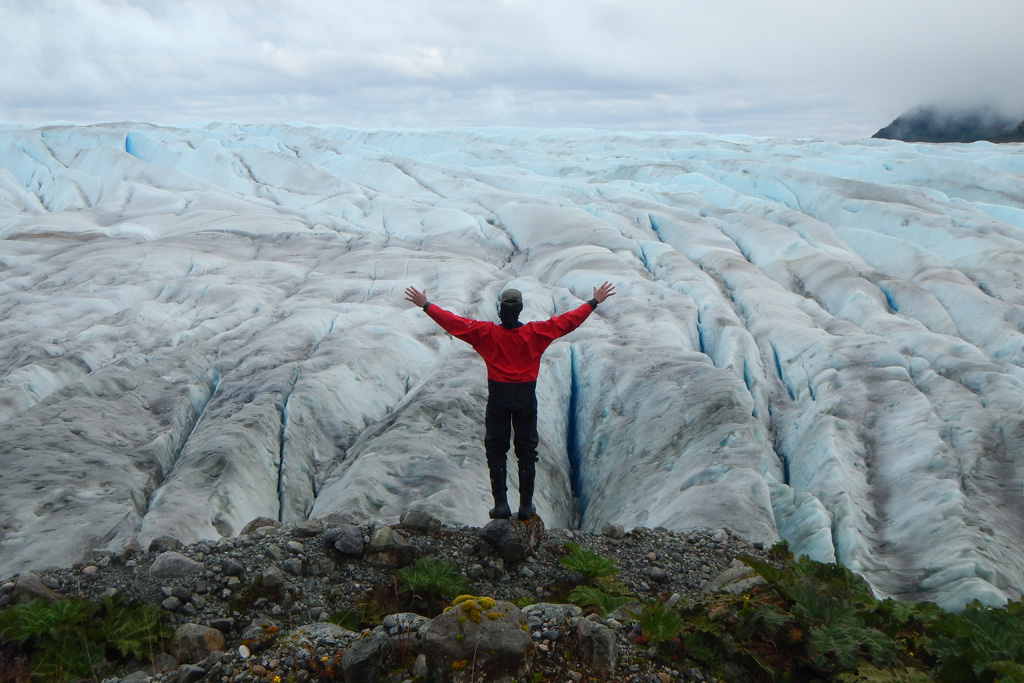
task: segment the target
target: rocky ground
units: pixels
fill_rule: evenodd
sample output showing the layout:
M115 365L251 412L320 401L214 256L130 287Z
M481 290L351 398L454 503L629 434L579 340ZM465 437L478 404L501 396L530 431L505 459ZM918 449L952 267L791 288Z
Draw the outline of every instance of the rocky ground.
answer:
M93 563L14 577L0 585L0 608L36 596L79 596L94 599L115 594L161 607L178 636L149 664L129 665L124 681L290 681L343 680L354 683L376 679L394 683L430 680L420 642L429 619L407 614L413 611L437 614L439 601L402 591L395 578L395 566L420 556L449 561L470 581L470 593L520 605L535 648L529 681L580 681L601 680L660 683L664 681L709 680L710 676L659 654L644 640L628 606L602 618L573 608L548 608L545 603L565 603L568 590L583 578L559 564L569 542L612 559L619 571L616 579L639 600L694 600L742 554L768 559L767 550L720 530L678 532L637 527L628 533L611 524L601 536L537 525L532 552L520 560L515 548L497 547L481 538L477 527L442 525L429 517L406 515L398 526L359 524L337 517L291 525L256 519L240 536L179 547L170 539L159 539L146 553L137 548L97 557ZM609 634L610 651L598 652L580 635L580 615ZM374 665L351 661L357 650L379 640L389 647L385 657Z

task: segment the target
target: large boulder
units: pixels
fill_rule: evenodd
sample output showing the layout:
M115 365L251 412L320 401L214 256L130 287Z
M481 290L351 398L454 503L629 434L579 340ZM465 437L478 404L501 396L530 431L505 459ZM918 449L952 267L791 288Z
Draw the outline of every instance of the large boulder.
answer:
M767 583L762 577L756 574L754 569L739 560L733 560L729 567L721 573L704 584L701 589L701 594L706 596L717 591L721 591L737 595L756 585Z
M437 683L468 683L482 678L489 683L509 683L520 680L529 675L534 653L534 645L520 611L514 604L485 597L460 596L452 607L431 621L424 634L423 647L429 672Z
M16 604L28 603L36 599L42 599L52 603L62 596L44 584L42 580L36 573L26 572L21 574L16 578L11 592L12 602Z
M172 651L178 654L181 659L188 662L198 662L207 658L212 652L225 650L225 639L222 632L214 628L200 624L186 623L177 628L171 642Z
M416 554L416 547L397 532L384 524L375 524L371 533L370 541L365 547L364 558L368 563L382 566L396 568L406 566L414 561Z
M514 518L493 520L483 527L477 534L481 538L491 545L501 556L505 562L516 562L534 553L539 546L545 530L545 525L539 516L535 515L524 521Z
M579 645L581 656L603 675L607 677L611 677L616 666L618 653L616 637L610 628L600 623L581 617L575 617L570 622L570 628L575 640Z
M424 510L412 509L414 510L408 510L402 514L399 521L401 525L409 529L429 535L435 534L441 529L442 525L441 521L435 516Z
M344 652L342 658L342 670L345 683L367 683L378 680L385 671L392 658L392 643L387 634L381 631L371 633L365 637L356 639Z
M199 573L205 569L203 565L176 551L166 551L156 557L149 570L150 576L157 579L180 578Z
M324 535L325 546L333 548L345 558L359 558L363 556L365 544L362 532L358 526L353 524L344 524L328 529Z

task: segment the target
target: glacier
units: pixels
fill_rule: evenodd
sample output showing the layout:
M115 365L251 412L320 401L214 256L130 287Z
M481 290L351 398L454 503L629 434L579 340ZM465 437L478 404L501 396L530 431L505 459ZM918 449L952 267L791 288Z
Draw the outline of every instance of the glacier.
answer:
M168 535L186 543L233 534L259 515L290 522L337 513L394 524L405 509L422 508L449 522L481 525L490 503L481 439L486 380L481 359L403 299L406 285L426 289L431 301L463 316L496 320L496 294L510 285L524 291L526 321L574 308L606 279L619 290L582 327L550 347L538 383L541 444L536 503L546 524L598 532L605 523L675 529L726 528L755 542L787 541L794 552L845 564L863 575L879 595L933 601L953 610L974 598L996 606L1021 597L1024 581L1024 147L988 144L928 145L876 140L829 142L688 134L516 129L370 130L295 125L0 125L0 575L64 564Z

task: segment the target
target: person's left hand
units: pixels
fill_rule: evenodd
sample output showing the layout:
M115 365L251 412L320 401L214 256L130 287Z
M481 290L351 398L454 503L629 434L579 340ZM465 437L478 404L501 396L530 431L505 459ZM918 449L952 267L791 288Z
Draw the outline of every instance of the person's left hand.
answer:
M406 299L418 307L422 308L428 301L425 290L421 291L412 286L410 286L405 289Z
M593 297L598 303L602 303L609 297L615 294L614 287L615 286L606 281L598 288L593 288Z

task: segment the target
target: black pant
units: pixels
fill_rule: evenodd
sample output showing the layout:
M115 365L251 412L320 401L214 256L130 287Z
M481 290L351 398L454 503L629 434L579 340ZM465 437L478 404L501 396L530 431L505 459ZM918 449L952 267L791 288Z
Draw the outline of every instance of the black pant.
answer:
M542 441L537 432L537 382L497 382L493 380L487 380L487 410L484 420L483 448L487 455L487 464L500 463L504 465L513 431L515 431L515 456L521 462L537 463L537 446Z
M488 465L492 471L500 467L503 475L511 437L514 429L514 446L521 474L526 466L532 474L537 458L539 439L537 427L537 401L535 392L536 382L508 383L488 380L489 392L485 416L485 449Z

